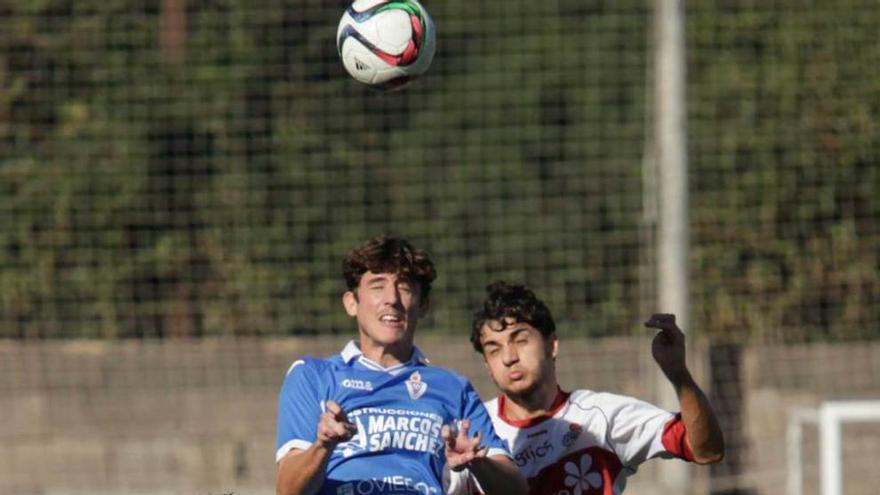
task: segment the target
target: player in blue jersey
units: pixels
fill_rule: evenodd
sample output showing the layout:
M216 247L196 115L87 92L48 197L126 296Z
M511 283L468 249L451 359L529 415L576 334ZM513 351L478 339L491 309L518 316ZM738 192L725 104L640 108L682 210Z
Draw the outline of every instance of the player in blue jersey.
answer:
M346 312L357 321L358 340L349 342L339 355L324 359L308 357L292 363L279 395L276 456L277 466L276 495L322 494L343 495L396 494L439 495L469 491L476 482L485 494L525 494L528 489L505 447L493 430L492 423L475 390L465 378L448 370L431 366L412 340L419 320L428 307L429 292L436 273L428 255L400 238L378 237L349 252L342 265L347 288L342 301ZM470 476L459 474L466 469ZM450 470L460 473L451 477Z

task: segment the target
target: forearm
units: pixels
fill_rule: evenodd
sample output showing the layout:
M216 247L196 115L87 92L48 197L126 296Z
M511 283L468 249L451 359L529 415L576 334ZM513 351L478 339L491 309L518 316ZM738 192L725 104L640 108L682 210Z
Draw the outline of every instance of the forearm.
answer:
M496 456L479 458L472 461L468 467L479 483L485 495L515 495L519 494L526 495L528 491L528 485L513 462L507 456L500 455Z
M682 420L685 426L687 441L697 463L704 464L719 462L724 457L724 441L720 426L708 399L693 379L688 371L679 376L670 378L678 396L680 404Z
M279 463L276 482L276 495L310 495L315 494L325 480L326 466L332 450L315 442L308 450L289 454Z

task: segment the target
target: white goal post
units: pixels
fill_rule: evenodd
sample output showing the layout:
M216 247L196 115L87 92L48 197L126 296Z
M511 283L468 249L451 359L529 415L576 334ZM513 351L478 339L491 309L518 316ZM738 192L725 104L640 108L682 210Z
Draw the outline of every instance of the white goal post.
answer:
M788 495L803 495L802 438L802 432L804 423L814 423L818 425L820 446L821 495L843 495L843 480L841 431L843 423L857 422L880 421L880 400L860 400L858 401L831 401L823 403L817 410L807 409L795 411L789 418L787 432L787 454L788 470L787 491Z

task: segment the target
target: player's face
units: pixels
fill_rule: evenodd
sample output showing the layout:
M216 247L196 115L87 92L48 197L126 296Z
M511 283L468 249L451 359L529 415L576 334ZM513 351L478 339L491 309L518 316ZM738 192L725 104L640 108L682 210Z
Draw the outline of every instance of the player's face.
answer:
M382 347L398 344L410 344L422 309L419 284L400 277L396 274L367 272L362 277L356 290L347 292L343 298L343 302L348 314L357 320L363 343Z
M554 362L558 347L555 335L546 338L532 325L507 318L503 326L498 320L489 320L481 330L480 339L483 349L485 363L495 384L506 396L526 396L538 390L550 380L555 384L555 371Z

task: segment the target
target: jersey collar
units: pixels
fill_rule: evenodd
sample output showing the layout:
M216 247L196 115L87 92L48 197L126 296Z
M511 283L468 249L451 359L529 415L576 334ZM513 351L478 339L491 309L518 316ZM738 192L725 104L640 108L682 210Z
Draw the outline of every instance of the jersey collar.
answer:
M539 416L519 420L509 418L506 414L506 396L502 394L499 397L497 405L498 409L498 417L506 423L518 428L527 428L538 424L551 418L567 403L570 393L564 391L560 388L557 388L557 393L550 408L546 413Z
M351 340L346 345L340 354L341 357L345 363L351 365L356 361L371 370L389 372L387 373L397 374L407 367L415 365L428 365L429 361L422 351L414 345L412 358L409 361L386 368L375 362L365 357L355 341Z

